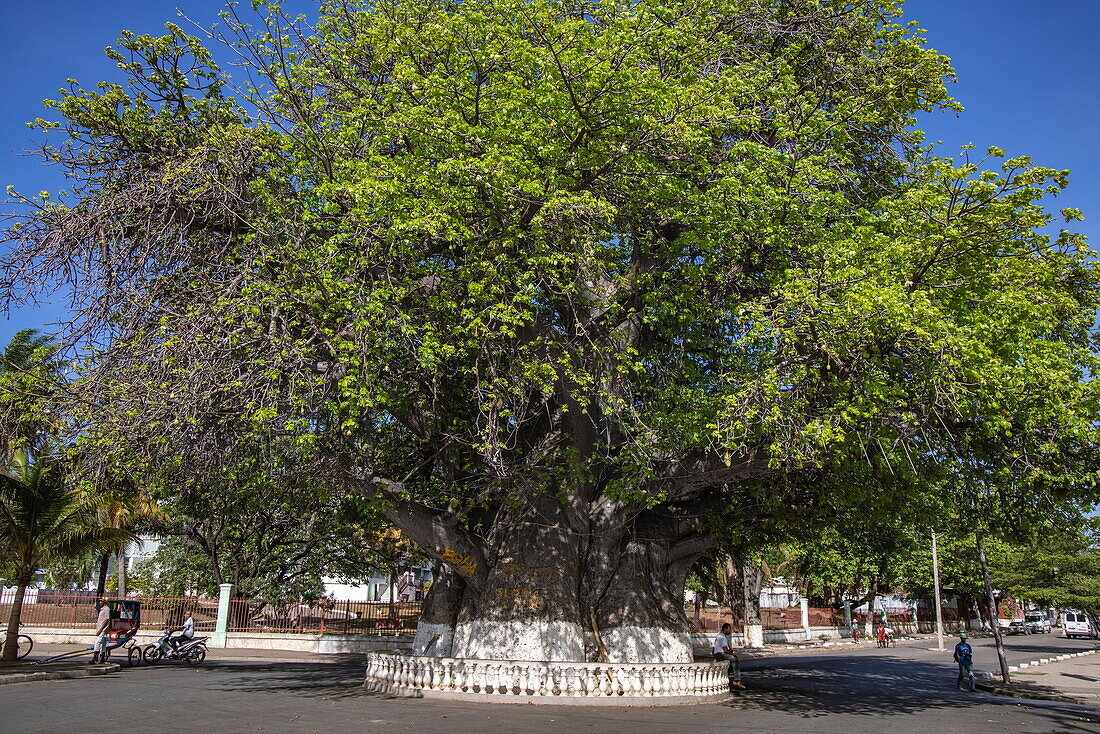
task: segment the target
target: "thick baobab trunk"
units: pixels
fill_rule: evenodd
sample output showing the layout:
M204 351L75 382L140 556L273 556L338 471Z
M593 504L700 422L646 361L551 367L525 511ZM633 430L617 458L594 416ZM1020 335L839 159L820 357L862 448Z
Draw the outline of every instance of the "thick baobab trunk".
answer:
M510 533L510 542L498 544L484 588L474 589L449 568L436 575L424 605L413 647L418 654L472 658L577 661L597 659L597 629L611 662L684 662L692 659L688 621L683 608L683 581L669 577L668 555L659 545L635 540L627 543L617 570L604 591L584 588L585 569L576 551L565 546L567 538L547 528Z
M454 646L456 654L465 657L488 659L506 657L510 659L576 661L585 659L585 631L578 591L581 575L579 558L569 533L561 528L527 523L507 529L497 539L482 589L466 591L455 631Z
M518 510L502 510L482 545L458 531L441 512L426 524L397 509L389 516L440 560L412 648L419 654L464 658L567 661L598 660L600 639L611 662L682 662L692 660L688 620L684 611L683 592L688 568L709 545L693 533L676 540L654 523L609 513L591 524L593 532L579 533L574 519L550 500Z
M412 645L413 654L441 657L450 657L453 652L454 635L463 598L467 588L465 582L451 567L444 563L436 562L433 567L432 583L423 602L417 629Z
M618 563L608 583L607 591L599 598L596 612L602 638L611 662L691 662L693 658L689 621L684 610L684 589L687 571L691 566L676 556L675 545L664 539L634 535L626 540Z

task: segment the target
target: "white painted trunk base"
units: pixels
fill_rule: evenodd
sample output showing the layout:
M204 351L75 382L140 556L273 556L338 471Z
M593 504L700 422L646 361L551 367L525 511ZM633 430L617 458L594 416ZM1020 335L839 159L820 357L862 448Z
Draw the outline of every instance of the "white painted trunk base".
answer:
M579 625L563 621L499 622L484 620L459 622L455 630L452 657L462 659L577 662L584 660L583 633Z
M690 634L686 632L676 632L654 627L623 626L601 630L601 637L612 663L691 663L694 659Z
M454 640L455 628L451 625L439 623L427 623L420 620L412 644L413 654L434 657L450 657Z
M411 647L416 655L482 660L512 660L584 662L584 630L578 625L565 622L497 622L481 620L460 623L456 628L445 624L420 622ZM694 660L690 634L649 627L623 626L601 630L601 637L612 663L690 663Z

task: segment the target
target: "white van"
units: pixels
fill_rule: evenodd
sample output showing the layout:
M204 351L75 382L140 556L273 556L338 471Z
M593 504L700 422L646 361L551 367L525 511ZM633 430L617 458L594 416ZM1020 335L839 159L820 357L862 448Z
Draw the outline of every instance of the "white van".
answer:
M1063 625L1065 637L1070 638L1078 637L1093 638L1097 637L1096 632L1086 613L1078 611L1067 611L1064 615Z

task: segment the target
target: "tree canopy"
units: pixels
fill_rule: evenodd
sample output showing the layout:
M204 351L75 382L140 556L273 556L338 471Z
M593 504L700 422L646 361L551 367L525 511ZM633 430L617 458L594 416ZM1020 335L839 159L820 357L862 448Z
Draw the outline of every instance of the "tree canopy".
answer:
M922 142L915 115L956 106L944 88L952 70L889 0L603 0L332 0L311 28L270 8L257 24L227 15L228 37L256 82L233 90L202 44L171 25L165 37L126 35L112 51L128 83L71 88L51 106L63 142L44 151L74 177L73 201L35 200L9 232L8 290L47 288L60 272L82 310L76 333L98 347L84 365L79 398L95 418L89 431L202 476L259 439L291 436L298 448L275 481L322 480L385 503L390 518L441 564L426 618L468 655L577 658L592 650L593 626L623 660L653 654L654 637L684 626L677 599L692 561L720 541L718 512L741 528L806 522L827 499L844 504L883 487L952 487L927 477L980 475L988 487L1014 484L1051 503L1093 492L1096 271L1083 238L1067 231L1049 235L1043 199L1065 187L1068 175L994 149L947 159ZM554 632L525 638L532 617Z

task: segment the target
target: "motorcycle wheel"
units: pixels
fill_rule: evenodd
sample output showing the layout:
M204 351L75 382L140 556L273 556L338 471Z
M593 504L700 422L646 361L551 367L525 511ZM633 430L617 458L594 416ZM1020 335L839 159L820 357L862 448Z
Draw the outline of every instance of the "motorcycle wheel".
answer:
M186 652L185 662L190 665L198 665L205 661L206 653L206 648L202 646L198 646Z
M138 667L142 662L144 653L141 647L137 646L133 646L128 650L127 657L127 661L130 667Z
M155 664L163 659L164 655L163 651L156 644L150 644L143 650L143 658L145 663L150 664Z

